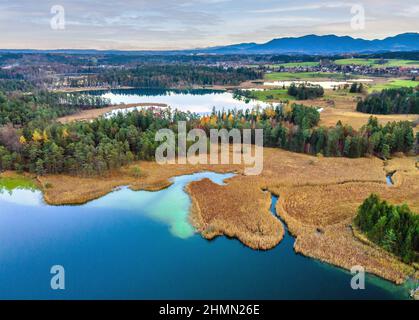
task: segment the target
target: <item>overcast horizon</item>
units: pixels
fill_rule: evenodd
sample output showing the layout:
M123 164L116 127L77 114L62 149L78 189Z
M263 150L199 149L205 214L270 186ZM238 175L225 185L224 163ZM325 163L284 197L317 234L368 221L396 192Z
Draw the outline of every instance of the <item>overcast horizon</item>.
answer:
M167 50L201 48L249 42L264 43L275 38L296 37L312 34L322 35L333 34L340 36L347 35L355 38L372 39L380 39L406 32L419 32L419 6L416 0L406 0L401 5L388 0L344 1L284 1L262 0L256 2L248 0L172 0L136 1L130 0L102 3L98 0L65 0L45 1L21 0L17 3L0 0L0 25L1 39L0 49L38 49L42 50L63 49L136 50ZM351 22L354 16L360 14L358 5L354 10L353 4L360 4L365 13L365 27L354 28Z

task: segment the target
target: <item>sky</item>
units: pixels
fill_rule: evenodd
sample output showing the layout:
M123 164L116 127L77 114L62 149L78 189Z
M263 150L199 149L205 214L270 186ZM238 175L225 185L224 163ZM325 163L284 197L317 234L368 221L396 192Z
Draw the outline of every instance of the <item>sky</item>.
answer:
M419 0L385 0L338 1L276 0L93 0L0 0L0 48L19 49L76 49L161 50L198 48L247 42L263 43L275 38L300 36L310 34L322 35L326 34L347 35L357 38L379 39L405 32L419 32ZM350 23L361 17L364 11L365 25Z

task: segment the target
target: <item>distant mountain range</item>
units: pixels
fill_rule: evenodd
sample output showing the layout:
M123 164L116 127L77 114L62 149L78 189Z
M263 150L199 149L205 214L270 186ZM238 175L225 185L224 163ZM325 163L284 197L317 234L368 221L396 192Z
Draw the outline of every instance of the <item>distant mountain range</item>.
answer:
M393 37L389 37L382 40L375 40L355 39L349 36L324 35L326 36L309 35L300 37L292 37L275 39L263 44L248 43L219 47L210 48L203 50L197 50L204 52L224 54L235 54L239 53L252 54L282 54L287 53L310 54L331 54L354 53L371 53L389 51L415 51L419 50L419 33L405 33Z
M220 54L320 54L324 55L354 53L369 53L407 51L419 51L419 33L404 33L392 37L388 37L382 40L368 40L346 36L326 35L322 36L314 35L308 35L300 37L290 37L274 39L266 43L261 44L253 43L243 43L239 44L198 49L184 50L158 51L129 51L107 50L108 51L94 50L60 49L56 50L26 50L0 49L0 53L5 52L31 53L35 52L93 54L97 53L116 54Z

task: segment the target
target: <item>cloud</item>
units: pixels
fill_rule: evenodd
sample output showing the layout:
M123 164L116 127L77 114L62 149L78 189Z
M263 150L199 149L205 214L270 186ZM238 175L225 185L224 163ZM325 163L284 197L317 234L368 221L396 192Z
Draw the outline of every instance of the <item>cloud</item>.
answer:
M264 42L274 38L289 36L298 36L310 33L326 34L335 33L342 35L346 34L358 37L375 38L398 33L419 30L419 25L417 0L405 0L399 3L389 0L381 0L321 1L316 3L308 0L192 0L115 0L111 1L93 0L23 0L12 2L8 0L0 0L0 27L1 37L0 48L36 48L43 49L66 48L125 49L135 50L193 48L244 42ZM361 3L365 8L367 23L365 30L353 31L350 26L351 15L350 10L352 3ZM64 7L66 23L64 30L52 30L50 26L51 13L49 9L58 2Z
M289 12L300 11L317 10L321 9L342 8L350 7L354 4L350 3L339 2L336 2L332 3L325 3L313 4L309 4L298 6L291 6L287 7L285 6L270 8L254 10L251 12L256 13L274 13Z
M415 5L407 8L403 8L401 12L395 13L398 15L407 17L411 17L419 19L419 5Z

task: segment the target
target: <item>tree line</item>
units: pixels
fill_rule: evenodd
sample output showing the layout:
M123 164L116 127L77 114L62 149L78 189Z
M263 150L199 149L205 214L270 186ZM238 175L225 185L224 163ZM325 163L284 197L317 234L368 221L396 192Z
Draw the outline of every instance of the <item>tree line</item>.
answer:
M350 87L349 92L352 93L362 93L364 88L362 83L360 83L354 82Z
M415 145L415 138L413 132L412 125L409 121L391 122L385 125L379 124L377 118L371 117L367 123L358 131L338 121L336 125L331 127L318 126L320 115L316 108L295 104L289 105L285 104L261 110L245 111L230 110L222 114L215 112L210 116L202 117L201 124L205 129L216 128L236 128L240 129L251 128L264 130L264 145L268 147L277 147L296 152L318 155L355 158L372 155L388 158L396 152L410 153Z
M65 173L84 175L102 174L109 170L116 169L135 160L153 160L158 143L154 140L157 129L170 128L179 120L192 122L191 114L167 110L144 110L142 111L134 111L126 114L120 113L110 118L101 117L91 122L73 122L65 125L60 123L54 122L46 124L32 123L19 129L10 126L8 132L3 132L5 127L0 130L0 170L8 170L27 171L40 175L48 173L54 174Z
M419 262L419 215L412 212L407 205L395 206L383 201L376 195L372 193L363 203L358 209L358 213L354 221L356 225L370 240L384 248L386 250L398 256L406 263Z
M260 79L262 76L262 72L248 68L232 68L214 67L195 65L185 65L180 64L176 65L141 65L131 69L113 69L102 72L97 76L97 81L111 85L115 85L148 88L166 88L197 85L205 86L212 85L237 85L244 81Z
M285 104L259 109L216 111L204 116L167 109L156 109L136 111L125 114L121 113L109 118L102 117L90 122L77 122L66 124L56 123L55 118L63 113L78 109L59 104L49 105L61 97L44 94L8 98L0 94L0 170L30 171L37 174L54 173L66 173L88 175L101 174L108 170L114 169L136 160L153 160L158 144L154 139L156 131L162 128L170 128L177 132L177 121L187 121L188 129L200 128L208 131L213 128L240 129L264 129L264 146L281 148L292 151L317 155L347 157L360 157L374 154L389 158L393 152L411 152L415 142L410 122L395 122L384 125L379 124L376 118L370 118L367 124L358 131L339 122L332 127L319 126L320 115L316 108L295 104Z
M363 100L359 101L357 105L357 111L366 113L377 114L419 114L419 86L415 88L410 88L402 87L404 88L385 89L378 93L373 93L369 95Z
M16 126L23 126L32 121L50 121L56 118L78 112L82 109L91 108L100 108L110 105L110 100L98 96L75 93L52 93L45 91L38 91L34 93L24 94L15 94L7 96L0 91L0 125L4 125L10 123Z
M297 100L304 100L313 99L324 96L324 90L322 86L318 85L301 84L297 86L294 82L289 86L288 90L288 94L291 96L296 97Z

